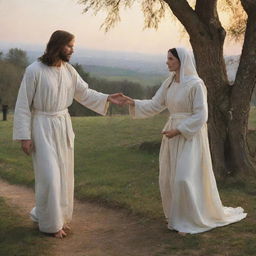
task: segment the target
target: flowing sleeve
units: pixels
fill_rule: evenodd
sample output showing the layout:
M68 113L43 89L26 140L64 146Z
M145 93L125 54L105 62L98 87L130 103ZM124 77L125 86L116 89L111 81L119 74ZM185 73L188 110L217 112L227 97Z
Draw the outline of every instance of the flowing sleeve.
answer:
M31 109L33 102L33 98L35 93L36 85L36 72L33 68L29 67L27 67L22 80L19 90L14 112L13 135L13 140L30 140L31 138Z
M88 84L83 80L77 72L78 71L74 70L75 74L75 88L74 99L84 106L102 115L106 115L109 106L109 102L107 100L109 95L101 93L89 88Z
M135 105L133 106L129 105L129 110L130 114L133 119L141 119L150 117L155 115L161 112L167 108L165 99L166 97L166 91L167 87L170 82L170 81L169 77L161 86L156 93L152 99L148 100L135 100Z
M206 124L208 117L207 96L207 91L205 86L203 83L199 83L191 89L192 107L192 115L189 117L185 119L176 127L186 139L191 140L196 133L201 129L204 124Z

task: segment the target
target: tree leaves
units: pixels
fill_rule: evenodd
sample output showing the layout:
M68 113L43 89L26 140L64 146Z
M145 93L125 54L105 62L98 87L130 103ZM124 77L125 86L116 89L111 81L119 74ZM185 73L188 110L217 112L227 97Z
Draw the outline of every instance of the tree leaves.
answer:
M244 34L247 20L247 15L242 6L241 1L252 4L256 4L251 0L218 0L218 12L220 15L224 13L230 17L223 25L228 33L230 39L238 40L242 39ZM131 8L136 1L134 0L78 0L78 3L84 5L84 13L86 13L90 10L92 10L96 16L100 11L105 11L107 15L101 26L106 32L107 32L121 21L120 10L123 8ZM141 9L145 19L144 18L145 23L144 28L153 28L157 29L162 19L166 17L166 11L171 9L168 5L168 0L140 0ZM197 0L187 0L188 4L194 9Z

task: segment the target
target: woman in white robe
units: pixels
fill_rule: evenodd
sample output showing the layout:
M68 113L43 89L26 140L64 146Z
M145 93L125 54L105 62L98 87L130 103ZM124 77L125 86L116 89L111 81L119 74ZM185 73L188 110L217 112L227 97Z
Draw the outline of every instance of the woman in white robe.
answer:
M60 67L54 66L47 66L40 61L36 61L27 68L22 81L19 91L15 109L13 139L16 140L32 140L34 149L32 153L33 164L35 176L35 195L36 207L33 208L30 215L33 220L39 223L39 230L46 233L56 233L63 229L67 223L71 221L73 209L74 175L74 133L72 127L70 116L67 109L72 103L74 99L94 111L102 115L106 114L108 106L108 95L96 91L88 88L88 84L84 82L75 69L68 62L63 62Z
M207 128L208 109L207 106L207 91L203 82L199 77L197 73L191 57L185 48L174 48L168 51L168 59L167 63L169 70L174 72L161 86L155 95L151 100L129 100L130 108L130 112L133 118L147 118L159 113L167 108L170 112L170 116L164 128L159 160L160 164L160 169L159 182L163 208L165 216L168 222L168 228L176 230L182 234L189 233L198 233L239 221L247 216L242 207L232 208L223 206L219 196L213 171L209 146Z

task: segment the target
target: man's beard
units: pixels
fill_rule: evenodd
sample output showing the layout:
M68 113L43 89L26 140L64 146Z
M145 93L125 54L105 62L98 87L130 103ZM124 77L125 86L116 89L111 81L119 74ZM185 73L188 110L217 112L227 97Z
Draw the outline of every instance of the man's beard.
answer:
M67 62L69 62L70 58L70 55L65 54L61 52L59 53L59 57L62 61Z

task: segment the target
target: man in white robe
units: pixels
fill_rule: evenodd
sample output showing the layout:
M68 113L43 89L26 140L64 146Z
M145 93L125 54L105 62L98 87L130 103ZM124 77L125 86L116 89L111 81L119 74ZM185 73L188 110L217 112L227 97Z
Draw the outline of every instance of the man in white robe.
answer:
M35 205L30 214L31 218L39 224L40 231L47 233L53 233L55 237L62 238L68 234L66 232L67 224L72 220L74 187L74 134L68 109L74 99L86 107L102 115L106 115L109 102L116 104L121 104L123 99L121 94L107 95L88 88L88 84L81 78L77 72L68 62L73 52L74 40L74 36L68 32L62 31L56 31L52 35L43 56L26 68L25 73L19 91L15 109L14 120L13 139L21 141L21 145L24 152L32 155L33 165L35 176Z

